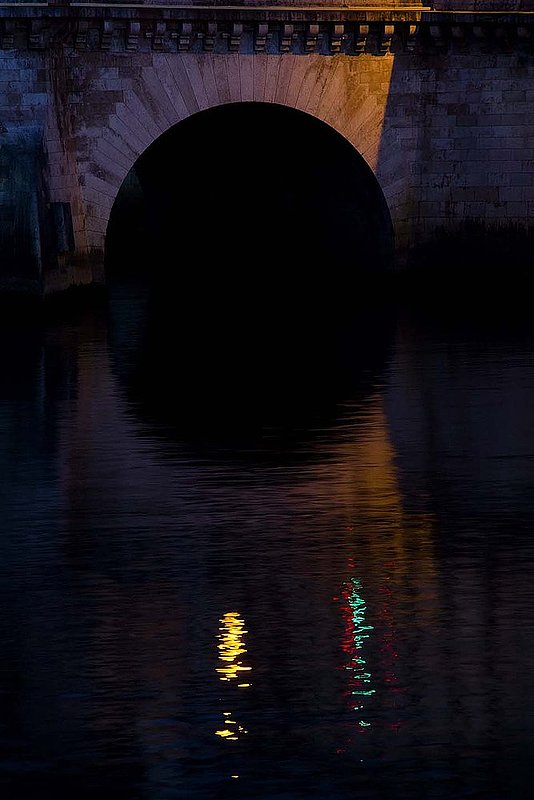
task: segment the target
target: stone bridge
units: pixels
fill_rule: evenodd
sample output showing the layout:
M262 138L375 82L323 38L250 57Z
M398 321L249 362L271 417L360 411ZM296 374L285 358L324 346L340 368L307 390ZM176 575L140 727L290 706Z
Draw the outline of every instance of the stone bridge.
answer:
M107 226L118 191L142 153L175 125L198 112L225 104L253 102L285 106L321 120L348 140L372 170L390 213L399 268L438 231L455 231L472 218L491 228L510 225L527 230L534 210L534 0L442 0L429 7L414 0L358 0L356 5L319 0L312 6L291 0L268 3L246 0L230 5L214 0L199 4L182 3L76 2L15 2L0 4L0 289L46 293L102 279Z

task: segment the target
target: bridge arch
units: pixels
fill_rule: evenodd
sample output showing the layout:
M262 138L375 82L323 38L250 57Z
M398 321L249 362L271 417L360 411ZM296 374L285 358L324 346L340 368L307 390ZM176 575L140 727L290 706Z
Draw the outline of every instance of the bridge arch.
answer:
M393 262L394 242L392 221L382 190L366 161L340 133L311 115L280 104L251 102L220 105L193 115L166 131L142 153L120 188L112 209L106 235L106 252L108 267L150 263L150 272L160 275L188 261L202 263L213 284L213 272L206 265L223 260L246 267L253 259L257 269L262 262L270 283L283 282L286 287L311 283L311 266L327 264L334 281L358 280L390 268Z
M73 139L84 211L84 229L87 247L97 259L103 255L106 233L114 201L127 175L144 152L178 123L203 111L224 105L254 102L282 106L300 111L325 123L348 141L365 161L376 177L389 207L395 228L399 217L398 206L405 201L401 187L405 161L399 148L388 146L386 154L381 146L384 134L385 115L393 58L374 59L371 73L353 59L319 55L304 59L297 55L286 55L283 59L266 55L242 56L232 54L213 56L196 54L168 55L153 53L148 62L121 76L117 86L92 72L94 90L85 92L84 104L76 118Z

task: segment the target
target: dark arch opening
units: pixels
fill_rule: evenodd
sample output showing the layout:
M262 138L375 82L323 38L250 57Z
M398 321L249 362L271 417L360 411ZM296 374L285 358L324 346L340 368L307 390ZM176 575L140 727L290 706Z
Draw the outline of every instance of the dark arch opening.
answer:
M246 298L268 308L305 303L336 301L357 291L360 283L391 268L393 257L393 229L387 205L380 187L368 164L347 140L328 125L303 112L280 105L248 102L220 106L193 115L167 131L142 154L121 188L113 208L106 240L107 272L110 277L122 273L143 273L168 289L171 282L188 309L196 301L216 305Z
M218 107L186 119L163 135L141 156L121 190L114 207L107 240L107 268L111 281L111 345L115 367L132 403L143 417L188 436L213 438L227 431L284 428L322 427L337 414L338 400L365 394L383 368L391 336L391 314L381 306L384 291L371 291L391 264L393 248L392 224L382 192L370 168L348 141L325 124L304 113L276 105L249 103ZM130 288L119 277L137 272L143 280Z

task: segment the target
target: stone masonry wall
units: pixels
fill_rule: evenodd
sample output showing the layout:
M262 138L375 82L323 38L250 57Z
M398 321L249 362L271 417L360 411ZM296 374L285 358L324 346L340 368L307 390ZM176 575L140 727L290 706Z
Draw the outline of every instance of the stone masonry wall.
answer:
M70 128L71 116L66 106L68 102L65 93L70 80L65 71L65 63L61 52L24 52L0 49L0 291L12 289L39 294L76 283L88 283L95 279L102 280L101 251L93 259L86 235L86 207L80 191L77 155L73 150L74 141ZM67 205L70 210L75 248L64 252L56 240L53 218L53 204Z
M512 223L524 230L531 228L534 213L534 58L517 52L499 53L468 52L424 57L409 61L404 55L398 59L394 68L386 118L398 125L403 114L409 116L411 107L417 127L416 151L411 158L410 190L413 198L409 218L402 221L410 248L428 241L441 226L454 232L466 219L473 219L492 227Z
M8 255L14 242L15 218L25 220L21 230L30 235L33 268L24 268L24 281L33 280L48 291L101 278L108 215L121 184L141 153L171 126L197 111L223 103L255 101L280 103L300 109L325 121L351 141L373 169L387 200L395 228L400 266L414 249L430 240L438 229L457 230L467 218L476 218L489 226L512 223L527 230L534 213L534 55L531 49L515 46L488 48L486 41L440 47L439 34L436 46L408 52L394 44L386 54L339 55L254 52L157 52L144 42L135 53L117 47L79 51L71 46L33 52L16 48L0 50L0 236L2 244L0 271L3 284L17 283L17 273ZM48 211L59 209L72 225L73 247L55 246L43 228L52 225ZM27 161L23 179L15 161L15 151ZM23 183L39 187L39 198L20 190Z

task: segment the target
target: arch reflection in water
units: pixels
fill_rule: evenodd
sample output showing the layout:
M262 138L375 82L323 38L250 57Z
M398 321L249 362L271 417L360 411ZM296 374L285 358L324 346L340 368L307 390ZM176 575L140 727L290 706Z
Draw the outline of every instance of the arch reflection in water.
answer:
M395 319L386 303L372 297L367 298L367 307L356 306L347 318L328 325L324 319L282 323L279 317L268 322L238 314L221 324L209 317L203 317L201 332L169 308L170 304L143 282L134 285L114 284L110 300L110 349L112 368L126 394L130 410L156 435L179 440L196 448L217 443L229 444L232 452L242 446L256 445L260 436L262 448L276 449L282 442L286 457L291 456L295 442L306 444L310 432L331 429L348 416L381 383L391 352Z
M244 645L244 635L249 632L245 629L245 623L238 612L228 612L219 620L222 624L217 635L219 653L218 658L224 665L216 669L221 681L228 682L240 681L235 684L239 690L249 688L250 684L242 673L247 673L251 672L251 667L244 664L240 656L246 654L247 650ZM236 741L249 731L236 720L232 719L233 714L229 711L223 711L224 727L214 732L216 735L228 741Z

